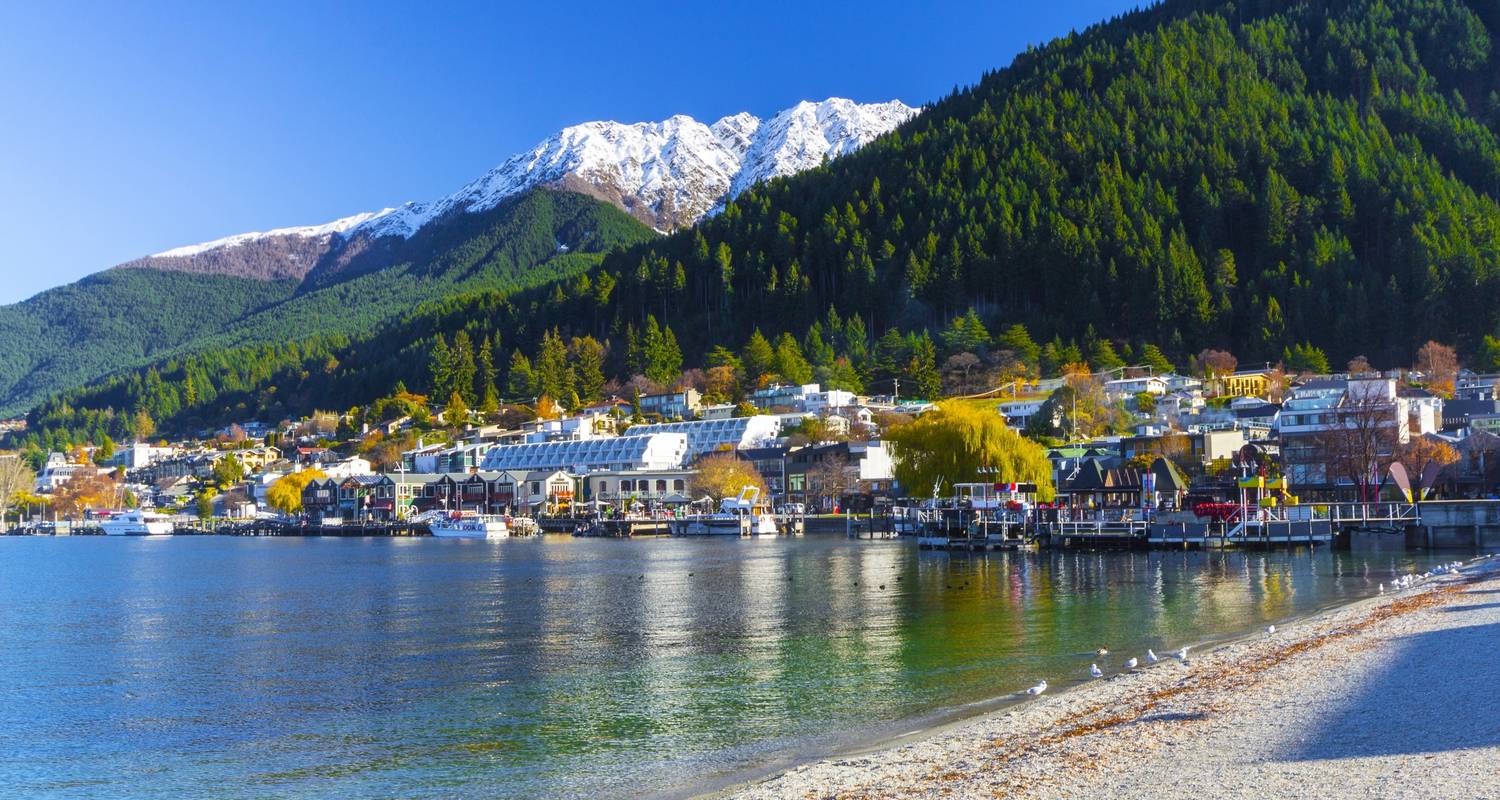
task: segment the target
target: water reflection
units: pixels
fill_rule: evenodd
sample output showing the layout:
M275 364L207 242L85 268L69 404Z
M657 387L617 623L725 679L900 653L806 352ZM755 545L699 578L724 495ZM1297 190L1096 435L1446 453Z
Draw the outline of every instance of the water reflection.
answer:
M1017 690L1043 677L1059 688L1084 679L1090 661L1114 671L1129 656L1244 633L1271 622L1365 595L1418 563L1403 555L1358 556L1320 552L919 553L907 544L811 536L795 540L577 540L567 537L506 541L338 539L0 539L0 667L12 687L0 709L0 780L25 797L135 797L203 794L204 787L234 785L241 796L631 796L690 791L723 776L900 730L937 712Z

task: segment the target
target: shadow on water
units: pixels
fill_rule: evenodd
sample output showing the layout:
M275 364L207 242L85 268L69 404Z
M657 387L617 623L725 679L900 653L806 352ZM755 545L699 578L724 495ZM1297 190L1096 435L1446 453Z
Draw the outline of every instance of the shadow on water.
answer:
M1315 761L1343 758L1421 754L1500 746L1500 716L1477 720L1473 708L1477 685L1492 686L1500 677L1500 668L1495 659L1495 643L1500 640L1500 622L1444 629L1407 637L1391 643L1399 654L1362 692L1289 751L1282 754L1281 761ZM1476 610L1488 606L1463 606L1449 610Z

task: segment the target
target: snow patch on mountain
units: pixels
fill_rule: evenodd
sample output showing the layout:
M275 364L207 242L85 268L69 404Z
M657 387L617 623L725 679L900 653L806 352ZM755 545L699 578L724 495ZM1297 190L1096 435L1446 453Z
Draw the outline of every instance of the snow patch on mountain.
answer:
M148 258L184 258L223 248L240 246L260 240L279 237L314 238L344 233L362 224L391 213L393 208L375 212L367 212L342 218L322 225L291 227L238 234L202 243L184 246L153 254Z

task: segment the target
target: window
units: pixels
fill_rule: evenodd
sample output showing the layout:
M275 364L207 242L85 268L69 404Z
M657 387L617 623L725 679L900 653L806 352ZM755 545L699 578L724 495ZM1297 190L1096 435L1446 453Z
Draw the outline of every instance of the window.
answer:
M685 481L682 479L675 479L673 482L673 490L679 492L684 491L685 487Z
M665 492L667 487L666 480L656 480L656 491L661 492Z

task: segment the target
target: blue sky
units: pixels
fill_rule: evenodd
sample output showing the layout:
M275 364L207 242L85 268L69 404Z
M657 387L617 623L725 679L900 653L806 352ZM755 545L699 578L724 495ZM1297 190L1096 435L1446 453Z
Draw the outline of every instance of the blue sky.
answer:
M707 120L743 110L764 116L801 100L843 96L866 102L894 99L918 106L1007 63L1022 49L1138 6L1121 0L1059 0L1050 3L766 2L755 3L450 3L430 11L415 3L312 4L280 3L0 3L0 251L0 303L9 303L140 255L245 231L325 222L348 214L445 194L561 127L592 119L657 120L679 112Z

